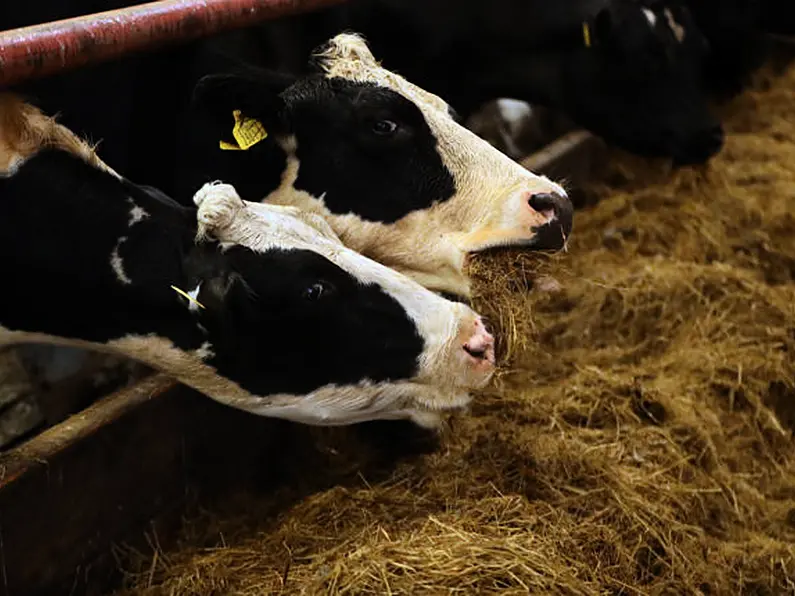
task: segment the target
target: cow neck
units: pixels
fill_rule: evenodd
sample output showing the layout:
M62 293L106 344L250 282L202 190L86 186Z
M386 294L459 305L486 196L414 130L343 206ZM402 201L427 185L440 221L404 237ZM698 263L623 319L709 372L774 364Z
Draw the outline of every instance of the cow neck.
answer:
M184 288L192 283L185 266L200 248L195 245L196 223L195 210L182 207L154 189L138 186L99 170L73 154L57 149L45 149L28 159L9 177L0 179L0 203L4 211L0 223L0 278L13 280L0 294L0 343L25 341L28 336L40 342L55 337L51 343L91 344L100 347L123 337L157 335L184 349L197 349L205 340L195 316L171 286Z

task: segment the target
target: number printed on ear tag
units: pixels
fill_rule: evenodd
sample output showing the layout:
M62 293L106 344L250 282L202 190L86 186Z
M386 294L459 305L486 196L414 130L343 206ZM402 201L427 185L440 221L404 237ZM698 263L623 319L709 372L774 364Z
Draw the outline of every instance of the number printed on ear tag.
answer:
M267 138L268 134L261 122L255 119L243 116L240 110L234 110L233 115L235 122L232 133L237 142L237 146L224 141L220 141L219 145L222 150L246 150L258 143Z

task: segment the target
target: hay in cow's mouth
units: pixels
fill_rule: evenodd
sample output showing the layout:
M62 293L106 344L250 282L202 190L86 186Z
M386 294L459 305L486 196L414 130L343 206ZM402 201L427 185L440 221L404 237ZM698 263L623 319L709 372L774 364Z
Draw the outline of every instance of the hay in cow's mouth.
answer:
M439 450L428 453L425 435L407 425L385 437L383 427L300 430L316 442L291 460L281 489L232 495L186 526L183 547L142 563L129 594L366 593L370 594L479 593L646 594L785 594L795 586L795 283L795 66L779 79L769 73L727 107L727 147L709 166L672 171L665 165L617 155L592 192L602 199L596 207L579 212L567 255L555 258L514 252L473 257L477 307L490 318L500 340L500 360L506 362L496 385L475 399L470 414L453 419ZM542 274L561 283L551 291L527 291Z

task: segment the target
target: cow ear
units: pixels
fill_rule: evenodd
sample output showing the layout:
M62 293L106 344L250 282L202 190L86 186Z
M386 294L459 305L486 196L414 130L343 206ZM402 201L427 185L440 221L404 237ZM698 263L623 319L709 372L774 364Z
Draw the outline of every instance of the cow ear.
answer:
M197 299L202 306L198 308L197 313L201 320L208 328L225 327L238 324L242 321L252 321L257 319L252 291L241 275L235 272L226 270L203 279Z
M194 89L191 101L191 108L194 115L199 116L218 141L234 148L243 144L240 148L248 148L248 143L254 144L273 134L283 135L289 132L287 123L284 117L285 104L279 93L289 85L289 81L275 77L246 73L242 73L208 75L200 79Z
M238 273L234 260L235 253L245 249L236 245L223 251L220 241L212 237L212 233L198 241L196 247L187 255L183 264L186 280L183 287L171 286L181 297L182 303L202 319L211 321L225 318L230 303L234 302L239 285L246 286L242 276Z
M206 313L203 312L199 314L207 314L213 317L225 311L226 302L235 283L235 277L223 272L218 273L203 280L198 298Z

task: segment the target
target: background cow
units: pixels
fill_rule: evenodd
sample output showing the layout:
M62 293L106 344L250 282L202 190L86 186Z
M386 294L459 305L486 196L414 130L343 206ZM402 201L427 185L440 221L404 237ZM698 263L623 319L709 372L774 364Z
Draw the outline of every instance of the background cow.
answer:
M323 220L293 208L265 205L247 208L230 185L205 185L196 196L197 208L181 207L155 188L133 184L103 164L89 146L60 125L12 97L4 96L0 105L0 265L3 279L11 280L0 297L0 345L29 342L63 344L120 354L164 371L216 400L254 413L316 424L344 424L377 418L410 418L425 425L436 421L436 412L466 404L469 390L486 384L494 368L493 340L478 317L468 306L445 300L411 280L344 247Z
M707 80L712 88L732 88L756 62L757 29L785 31L792 20L792 3L769 0L687 0L568 0L561 2L502 0L486 3L462 3L449 0L352 0L344 5L312 14L285 19L150 54L138 55L19 86L49 112L61 112L65 125L102 143L104 157L127 175L173 194L180 117L196 79L216 69L210 57L218 47L260 66L277 67L293 73L306 73L306 59L314 47L344 29L363 33L384 65L451 102L464 119L493 97L510 97L561 110L580 125L601 134L607 141L639 153L674 157L680 163L703 161L720 149L722 134L717 122L708 114L701 81L706 49L701 29L707 32L714 51L709 57ZM8 3L0 8L0 28L11 28L135 4L141 0L80 0L68 4L44 0L33 3ZM699 28L682 8L686 4L694 12ZM760 25L748 15L758 15Z
M764 62L769 50L769 43L762 24L763 4L762 0L687 0L687 5L697 25L709 43L710 51L704 66L704 80L708 89L719 98L730 97L740 91L749 81L749 77Z
M311 45L343 28L361 32L387 68L394 69L417 84L445 98L465 118L492 97L510 97L561 110L576 123L604 137L609 142L643 155L671 157L679 164L701 163L722 147L722 130L717 120L710 114L701 80L702 66L708 47L686 8L677 0L567 0L562 2L505 0L463 3L452 0L355 0L322 12L263 24L262 55L275 56L281 68L296 72Z

